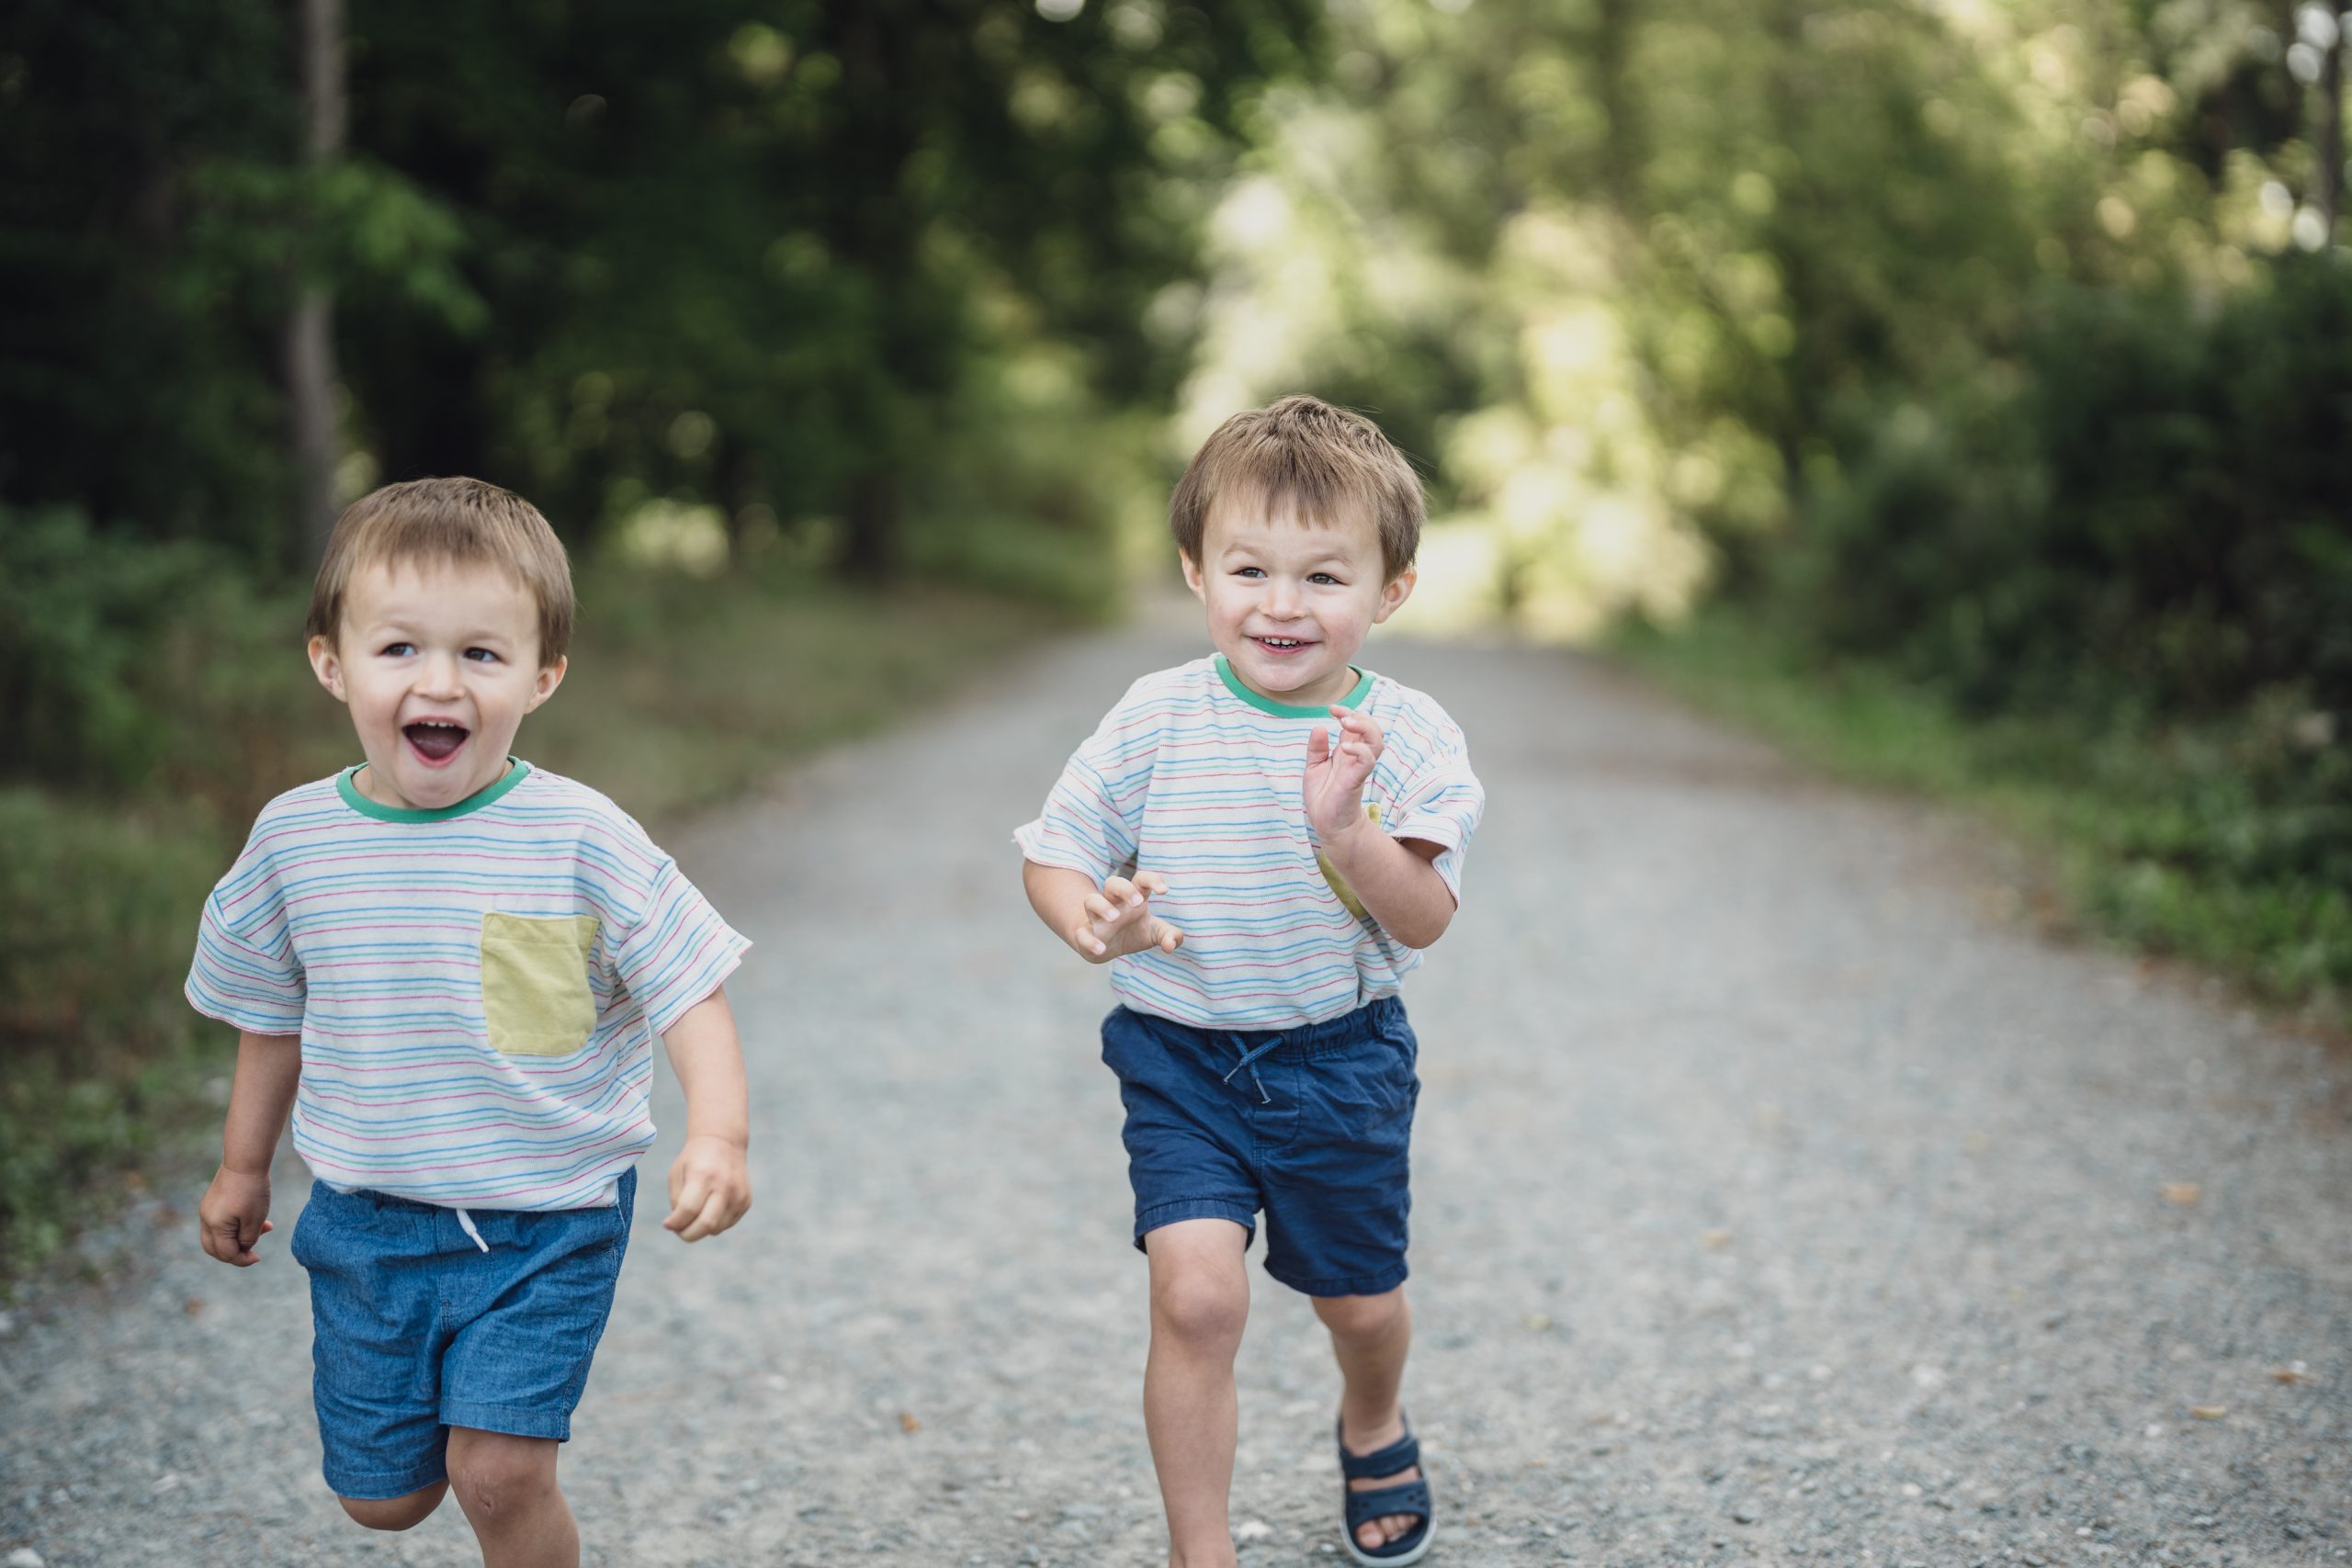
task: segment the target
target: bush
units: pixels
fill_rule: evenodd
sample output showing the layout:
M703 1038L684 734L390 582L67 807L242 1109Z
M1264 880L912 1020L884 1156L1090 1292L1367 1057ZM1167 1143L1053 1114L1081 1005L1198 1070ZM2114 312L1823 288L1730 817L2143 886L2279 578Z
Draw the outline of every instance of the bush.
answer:
M1815 493L1776 588L1801 632L1825 648L1889 659L1973 713L2135 704L2158 717L2221 716L2289 692L2314 712L2352 717L2352 267L2316 258L2281 265L2269 284L2200 312L2193 300L2082 288L2054 289L2034 312L2018 364L1947 391L1933 407L1903 406L1871 423L1846 476Z
M2016 357L1925 400L1869 412L1844 470L1807 497L1800 530L1711 635L1790 654L1778 682L1793 736L1828 735L1833 757L1860 749L1871 770L1933 754L1930 787L2030 802L2023 825L2065 849L2073 900L2091 921L2132 942L2218 964L2272 997L2328 1011L2352 994L2352 269L2327 258L2292 258L2259 287L2213 304L2084 288L2054 288L2037 303ZM1716 688L1739 658L1712 653L1703 626L1687 660Z

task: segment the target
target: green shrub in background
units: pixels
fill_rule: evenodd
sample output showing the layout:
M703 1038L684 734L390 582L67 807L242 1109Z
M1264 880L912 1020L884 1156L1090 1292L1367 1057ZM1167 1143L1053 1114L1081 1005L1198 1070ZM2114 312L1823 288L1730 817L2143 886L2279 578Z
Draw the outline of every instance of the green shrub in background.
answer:
M2352 711L2352 266L2316 257L2279 265L2267 284L2201 307L2196 299L2079 288L2052 288L2032 314L2018 357L1928 403L1910 403L1875 419L1849 473L1817 490L1789 548L1779 592L1823 647L1887 657L1973 712L2131 700L2159 715L2213 715L2284 688L2299 689L2316 711Z
M1638 636L1626 645L1704 700L1754 712L1804 750L1872 776L1995 800L2019 828L2061 850L2068 892L2088 921L2130 942L2215 963L2272 998L2339 1018L2352 989L2352 266L2314 257L2279 265L2265 284L2212 302L2076 288L2053 288L2030 314L2017 356L1925 400L1867 413L1845 469L1815 477L1798 524L1724 605L1704 615L1679 651ZM1752 682L1753 705L1728 700Z
M51 1250L82 1221L103 1211L125 1168L189 1122L205 1077L226 1067L222 1055L200 1048L205 1030L179 995L199 903L234 851L235 838L207 809L127 808L118 800L54 795L15 787L0 795L0 1277Z

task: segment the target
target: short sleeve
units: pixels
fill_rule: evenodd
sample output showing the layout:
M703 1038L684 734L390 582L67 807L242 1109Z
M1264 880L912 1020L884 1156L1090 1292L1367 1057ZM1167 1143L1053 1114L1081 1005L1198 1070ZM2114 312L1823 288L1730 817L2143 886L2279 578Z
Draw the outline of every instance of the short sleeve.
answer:
M195 954L184 990L197 1011L250 1033L299 1036L305 1016L307 985L300 962L294 951L279 892L258 829L235 863L206 900L200 917Z
M652 870L642 908L636 919L617 935L613 951L614 970L630 996L638 1000L655 1033L664 1033L695 1005L711 996L738 966L752 942L731 928L671 858L663 855Z
M1444 719L1415 737L1417 754L1413 767L1396 787L1383 824L1392 838L1419 840L1439 845L1442 852L1431 863L1459 906L1463 862L1469 842L1482 818L1485 801L1483 786L1471 770L1464 738L1450 719Z
M1136 735L1124 716L1129 705L1123 703L1074 753L1050 792L1040 817L1014 830L1014 839L1025 859L1042 865L1079 871L1098 884L1135 862L1146 791L1135 786L1136 776L1150 766L1149 739Z

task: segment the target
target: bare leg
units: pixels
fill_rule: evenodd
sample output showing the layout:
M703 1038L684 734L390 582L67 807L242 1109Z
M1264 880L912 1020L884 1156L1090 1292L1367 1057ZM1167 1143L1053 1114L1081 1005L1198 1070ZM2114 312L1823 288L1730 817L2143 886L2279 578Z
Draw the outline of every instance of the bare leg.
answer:
M337 1499L353 1519L373 1530L405 1531L422 1521L436 1508L447 1490L447 1481L440 1481L395 1499Z
M485 1568L579 1568L578 1529L556 1480L558 1442L453 1427L448 1443L448 1467L453 1489L481 1545Z
M1316 1298L1315 1310L1331 1334L1334 1353L1342 1375L1341 1441L1351 1454L1371 1454L1396 1440L1405 1431L1398 1393L1411 1338L1411 1314L1401 1286L1382 1295ZM1415 1516L1385 1516L1365 1523L1355 1531L1358 1544L1372 1550L1412 1532L1419 1521ZM1350 1482L1351 1490L1364 1491L1413 1480L1421 1473L1415 1466L1388 1476Z
M1153 1231L1145 1237L1151 1276L1151 1338L1144 1388L1145 1418L1170 1529L1171 1568L1236 1568L1227 1513L1238 1428L1238 1403L1232 1368L1246 1322L1249 1300L1244 1228L1226 1219L1184 1220Z

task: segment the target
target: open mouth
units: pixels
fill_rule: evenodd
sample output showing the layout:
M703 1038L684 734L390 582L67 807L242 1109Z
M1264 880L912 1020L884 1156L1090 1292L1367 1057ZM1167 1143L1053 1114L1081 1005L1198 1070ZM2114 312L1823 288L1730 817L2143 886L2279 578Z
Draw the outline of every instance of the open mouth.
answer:
M1292 638L1258 637L1251 639L1267 651L1279 655L1293 654L1314 645L1307 640Z
M426 719L402 726L402 734L417 755L429 765L437 766L447 762L464 744L469 733L466 728L452 721Z

